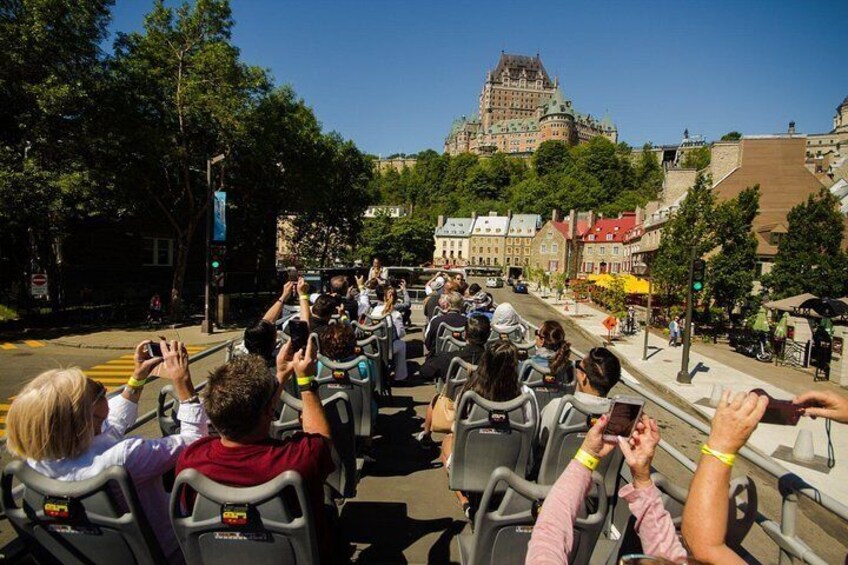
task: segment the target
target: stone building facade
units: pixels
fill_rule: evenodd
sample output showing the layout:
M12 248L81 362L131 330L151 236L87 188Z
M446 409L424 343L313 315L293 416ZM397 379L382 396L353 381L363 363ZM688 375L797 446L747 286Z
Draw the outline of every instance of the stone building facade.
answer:
M624 212L616 218L601 218L594 222L582 239L582 250L579 275L584 277L592 274L619 273L624 272L625 254L624 255L625 234L634 227L636 219L636 212Z
M435 245L433 263L438 266L450 265L455 266L524 266L529 264L531 244L541 225L541 217L536 214L510 214L501 217L495 212L491 212L487 215L479 216L474 212L470 218L445 218L440 216L434 234Z
M469 253L470 243L469 238L473 226L474 218L447 218L439 216L437 226L434 233L435 242L433 264L437 266L466 266L469 262Z
M581 114L574 109L571 101L565 97L559 87L557 79L551 80L538 54L534 57L502 53L496 68L489 71L479 98L478 113L454 121L444 147L445 153L455 155L465 152L480 154L490 154L498 151L506 153L523 154L531 153L545 140L558 139L572 144L583 143L596 136L603 136L615 143L618 138L617 129L608 117L600 121L589 115Z
M540 268L550 273L574 275L580 253L580 240L594 221L594 213L571 211L565 220L560 220L558 212L554 210L550 221L546 222L539 231L531 246L530 265L536 268Z

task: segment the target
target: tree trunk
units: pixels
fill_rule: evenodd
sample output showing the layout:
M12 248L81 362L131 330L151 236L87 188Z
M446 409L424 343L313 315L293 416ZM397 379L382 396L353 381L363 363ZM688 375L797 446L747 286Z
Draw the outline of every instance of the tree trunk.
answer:
M188 257L196 225L193 221L191 224L187 226L186 231L177 237L177 247L175 255L174 270L172 282L170 311L172 316L176 321L181 317L183 310L182 297L183 299L183 290L188 263Z

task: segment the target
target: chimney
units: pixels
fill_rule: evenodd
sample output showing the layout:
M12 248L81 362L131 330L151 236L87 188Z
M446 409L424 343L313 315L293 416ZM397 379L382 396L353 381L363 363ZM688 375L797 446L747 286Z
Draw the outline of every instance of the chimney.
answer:
M496 217L498 215L496 211L489 211L489 217Z
M575 209L571 209L569 213L569 239L575 240L577 236L577 214Z
M551 221L555 223L559 221L558 220L559 218L557 209L553 208L555 209L552 210Z
M476 220L477 216L476 210L471 213L471 217L472 221Z
M507 217L509 220L512 216L512 212L513 211L509 210L507 212Z
M793 136L796 132L796 125L794 120L789 122L788 130L788 134Z
M591 209L588 213L587 221L589 229L590 228L594 225L594 224L596 220L595 212Z
M437 228L441 228L443 227L445 222L445 219L444 215L439 215L438 217L437 224Z

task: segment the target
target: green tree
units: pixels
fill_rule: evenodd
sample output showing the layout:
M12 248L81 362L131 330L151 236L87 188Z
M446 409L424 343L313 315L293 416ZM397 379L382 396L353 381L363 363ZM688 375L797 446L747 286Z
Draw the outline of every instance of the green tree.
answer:
M647 198L649 200L656 199L662 186L664 175L660 164L653 152L650 144L645 144L642 149L639 159L634 172L637 189L640 195Z
M702 257L716 246L713 226L714 196L710 189L709 176L699 173L693 186L681 203L679 208L666 224L663 230L660 245L652 267L652 271L655 283L660 291L673 300L680 301L685 295L688 282L688 271L692 258Z
M176 242L171 298L172 309L179 312L191 244L203 226L211 198L204 179L207 159L218 154L233 156L244 141L245 123L259 101L270 90L270 81L262 69L244 64L231 40L233 20L227 0L198 0L194 5L184 4L177 8L166 7L162 0L157 0L144 21L144 33L120 34L116 42L113 72L115 88L122 98L119 110L128 166L128 191L142 189L144 197L153 200L174 231Z
M109 213L107 193L111 180L98 169L95 116L103 78L103 54L100 47L108 32L110 0L14 0L0 3L0 121L0 271L0 283L5 290L34 263L37 270L46 269L50 276L50 294L56 307L61 299L62 260L60 256L63 238L75 220Z
M775 299L809 292L821 297L842 297L846 292L846 281L848 277L848 259L842 248L844 219L839 210L838 200L824 187L817 195L810 195L806 202L801 203L792 208L787 216L788 229L786 234L780 239L773 269L762 280L764 286L770 290Z
M682 161L682 166L685 168L693 168L700 171L706 168L710 163L711 155L710 146L701 146L686 152Z
M384 215L366 220L362 232L361 243L358 247L357 258L367 263L375 256L379 256L384 264L403 265L419 265L432 260L434 247L433 232L433 225L425 218L409 216L394 219Z
M725 134L721 137L721 141L736 141L742 139L742 134L737 131L732 131Z
M715 206L714 217L715 240L720 247L708 260L707 285L707 292L719 307L723 308L729 318L736 305L742 305L751 293L756 273L756 262L757 240L753 232L753 222L759 211L759 184L741 191L736 197Z
M562 141L554 140L548 140L541 143L533 155L533 166L536 173L539 177L555 172L560 171L574 164L574 160L572 156L568 145Z

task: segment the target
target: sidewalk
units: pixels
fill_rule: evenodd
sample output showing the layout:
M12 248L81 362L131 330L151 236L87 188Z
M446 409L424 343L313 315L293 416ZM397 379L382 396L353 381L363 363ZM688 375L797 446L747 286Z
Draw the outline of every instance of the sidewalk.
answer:
M681 366L682 347L668 347L667 339L652 333L649 338L648 359L642 360L644 334L641 330L634 335L614 339L611 349L638 371L639 377L651 381L690 405L708 419L712 418L714 410L710 405L710 397L720 389L736 392L762 388L775 398L788 399L805 390L820 388L838 391L845 394L845 390L832 383L813 383L812 376L805 372L759 362L736 353L724 351L710 345L694 346L690 352L689 368L692 385L682 385L675 381ZM797 427L760 424L748 444L844 504L848 504L848 491L833 486L848 484L848 425L833 424L831 435L836 457L836 465L831 469L827 469L827 438L824 420L803 418ZM569 301L568 311L564 311L564 303L555 301L554 297L544 298L537 292L530 291L536 298L546 303L585 332L605 342L607 334L602 322L609 314L587 304L579 304L576 315L574 304ZM811 431L815 458L813 463L805 465L788 461L800 430Z
M194 325L172 329L166 326L158 329L117 329L86 333L64 335L58 338L46 340L49 344L69 347L107 349L134 349L137 344L146 339L155 339L162 336L169 340L180 340L189 345L214 345L235 338L240 338L243 334L243 329L225 330L217 330L211 335L200 333L201 325Z

